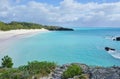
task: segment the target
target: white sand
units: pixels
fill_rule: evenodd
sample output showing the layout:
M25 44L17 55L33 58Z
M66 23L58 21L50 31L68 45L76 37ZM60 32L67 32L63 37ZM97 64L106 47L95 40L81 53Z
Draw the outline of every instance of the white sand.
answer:
M31 35L39 33L48 32L48 30L41 28L43 29L28 29L30 30L22 29L18 30L4 31L0 31L0 41L3 40L9 39L14 37L18 37L22 35L22 36L25 35L23 36L30 35Z
M6 52L9 47L10 46L17 40L19 40L19 39L27 37L32 36L39 33L43 33L50 32L48 30L41 28L43 29L28 29L30 30L22 29L18 30L4 31L0 31L0 56L1 54L1 53L5 52L5 50Z

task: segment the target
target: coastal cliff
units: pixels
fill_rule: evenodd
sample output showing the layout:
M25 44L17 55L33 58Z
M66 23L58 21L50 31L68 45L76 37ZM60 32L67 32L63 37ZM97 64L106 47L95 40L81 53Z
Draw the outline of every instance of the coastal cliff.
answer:
M120 66L105 67L95 66L89 66L85 64L76 63L61 65L63 66L56 65L55 63L51 62L41 62L36 61L32 62L28 62L28 65L24 65L17 68L2 68L1 66L0 71L0 79L120 79Z
M76 63L72 63L75 64L82 68L83 71L81 75L75 75L71 78L67 78L70 79L120 79L120 67L117 66L107 67L91 66L89 66L85 64ZM63 79L62 76L63 72L67 70L68 67L72 65L73 64L68 64L64 65L56 67L55 71L52 73L51 78L52 79ZM73 71L72 73L74 73Z

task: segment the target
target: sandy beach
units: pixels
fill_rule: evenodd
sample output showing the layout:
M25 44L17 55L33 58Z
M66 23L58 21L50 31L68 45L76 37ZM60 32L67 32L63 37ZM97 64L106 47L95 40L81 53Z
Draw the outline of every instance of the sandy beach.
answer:
M9 39L13 37L25 36L26 35L31 35L39 33L48 32L48 30L41 28L43 29L28 29L30 30L24 29L16 30L4 31L0 31L0 41Z
M39 33L43 33L50 32L48 30L41 28L43 29L28 29L30 30L24 29L16 30L4 31L0 31L0 53L3 52L7 51L8 47L13 44L14 41L19 39L29 37Z

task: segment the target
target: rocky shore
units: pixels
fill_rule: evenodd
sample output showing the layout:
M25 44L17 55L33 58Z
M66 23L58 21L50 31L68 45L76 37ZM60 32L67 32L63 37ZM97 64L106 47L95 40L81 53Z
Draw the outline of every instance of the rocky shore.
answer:
M82 75L85 76L85 79L120 79L120 67L116 66L108 67L103 67L93 66L89 66L84 64L74 63L75 64L76 64L82 68L83 70L83 74ZM63 72L72 64L66 64L68 65L64 65L56 67L55 71L50 74L49 78L45 78L48 79L62 79L62 76ZM81 79L80 76L80 75L77 75L72 78L67 78L70 79Z

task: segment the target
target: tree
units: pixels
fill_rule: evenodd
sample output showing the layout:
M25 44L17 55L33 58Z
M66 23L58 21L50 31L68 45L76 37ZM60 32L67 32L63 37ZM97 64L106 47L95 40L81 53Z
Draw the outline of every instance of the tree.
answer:
M5 68L5 67L8 68L12 68L13 64L12 62L12 58L7 55L8 56L4 56L2 59L2 67Z

